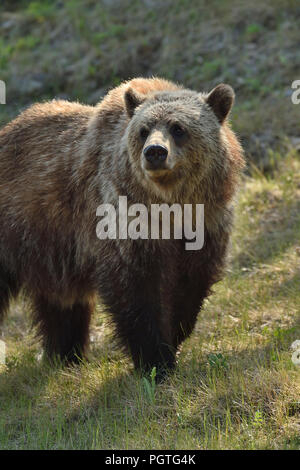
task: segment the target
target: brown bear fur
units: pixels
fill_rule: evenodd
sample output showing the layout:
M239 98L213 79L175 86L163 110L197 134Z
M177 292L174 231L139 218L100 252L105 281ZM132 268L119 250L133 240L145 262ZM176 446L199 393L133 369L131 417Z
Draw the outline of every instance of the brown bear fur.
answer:
M3 128L0 132L0 317L9 306L9 300L22 288L32 301L34 318L47 353L73 362L84 355L88 346L90 318L98 293L115 323L117 337L132 357L136 367L173 367L179 344L191 333L201 306L211 287L222 275L232 221L232 203L238 180L244 162L241 148L226 119L233 101L233 91L228 85L221 85L208 94L200 94L159 78L148 79L136 78L115 88L95 107L61 101L53 101L32 106ZM205 245L200 251L185 251L183 240L99 240L96 235L96 208L102 203L118 204L118 195L127 196L128 204L137 203L203 203L205 207ZM161 138L169 151L166 171L147 172L143 166L143 150L148 142L159 142ZM181 141L170 134L170 127L178 122L187 132ZM141 127L146 128L146 139L141 137Z

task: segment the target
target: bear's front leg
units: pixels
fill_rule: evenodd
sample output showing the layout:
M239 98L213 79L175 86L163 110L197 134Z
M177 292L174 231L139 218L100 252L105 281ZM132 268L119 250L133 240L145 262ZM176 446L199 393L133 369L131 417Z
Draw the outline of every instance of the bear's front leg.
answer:
M131 355L135 368L149 371L156 366L158 375L162 375L166 370L174 367L176 351L169 333L169 325L163 320L164 316L160 290L161 270L157 253L153 253L149 256L143 252L143 246L135 245L136 249L128 257L129 262L123 262L119 255L110 258L117 263L109 263L99 274L99 293L114 321L116 335L126 351Z
M170 369L174 367L175 361L176 349L169 342L163 333L159 318L161 312L159 303L154 301L147 301L146 297L142 293L144 289L140 288L130 299L128 298L125 306L124 298L120 301L123 305L119 312L113 314L114 321L116 326L116 332L122 343L129 352L132 358L135 368L147 372L151 371L154 366L157 370L157 377L160 378Z

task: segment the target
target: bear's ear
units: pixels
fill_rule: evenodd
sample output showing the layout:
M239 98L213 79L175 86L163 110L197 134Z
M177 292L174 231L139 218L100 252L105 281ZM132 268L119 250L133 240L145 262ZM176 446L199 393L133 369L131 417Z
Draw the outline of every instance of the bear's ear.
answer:
M145 100L145 96L136 91L132 88L129 88L125 93L124 100L125 98L125 104L127 113L130 118L133 116L136 107L140 105Z
M221 125L228 115L230 111L233 104L235 95L232 87L226 84L220 84L213 89L208 95L206 99L208 103L213 110L219 121Z

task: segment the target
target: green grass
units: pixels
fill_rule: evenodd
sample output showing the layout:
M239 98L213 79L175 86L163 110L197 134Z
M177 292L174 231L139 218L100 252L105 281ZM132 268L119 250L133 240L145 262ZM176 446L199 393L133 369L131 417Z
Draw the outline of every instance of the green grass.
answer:
M280 160L279 169L266 178L258 169L252 168L252 175L244 178L240 193L233 239L230 269L225 279L216 286L214 295L206 301L193 334L185 343L179 357L177 370L162 384L156 386L151 377L142 378L133 372L131 363L111 342L110 331L100 307L93 325L93 338L90 362L74 368L51 367L37 359L40 349L29 330L28 306L21 298L13 307L5 325L4 337L7 344L7 362L0 375L0 449L267 449L300 449L299 429L300 425L300 369L292 363L290 345L296 339L300 339L300 160L298 154L290 154Z

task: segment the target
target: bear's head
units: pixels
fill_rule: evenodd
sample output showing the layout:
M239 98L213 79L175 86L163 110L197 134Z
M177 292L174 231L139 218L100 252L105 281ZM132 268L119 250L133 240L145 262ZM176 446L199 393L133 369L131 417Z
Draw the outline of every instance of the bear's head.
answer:
M197 193L198 198L206 199L219 197L228 199L232 196L233 176L243 163L241 148L233 133L229 128L226 122L234 100L234 90L228 85L220 84L208 94L183 89L155 92L144 96L132 88L127 89L124 96L126 111L130 119L126 134L127 146L130 162L143 185L166 200L190 200L192 193Z

